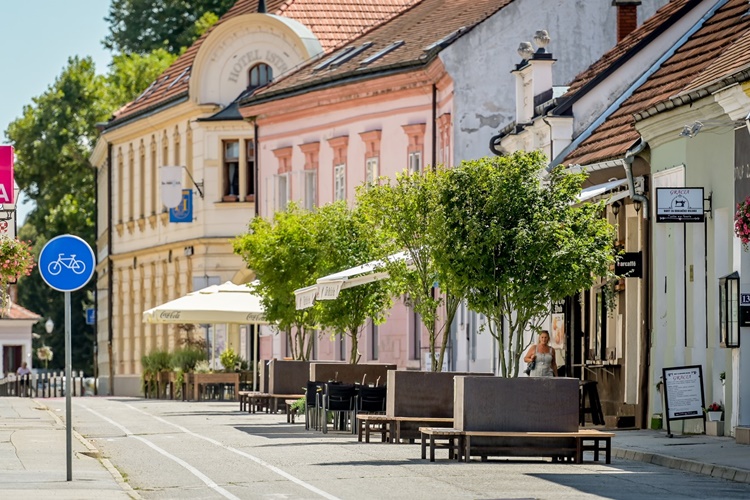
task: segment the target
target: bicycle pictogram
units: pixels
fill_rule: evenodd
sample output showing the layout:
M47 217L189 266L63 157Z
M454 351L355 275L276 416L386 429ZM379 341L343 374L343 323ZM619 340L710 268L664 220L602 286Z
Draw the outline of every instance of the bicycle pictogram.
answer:
M83 261L75 259L76 255L71 253L70 257L65 257L65 253L60 253L57 260L49 263L48 270L51 275L57 275L62 271L63 267L71 270L76 274L81 274L85 271L86 267Z

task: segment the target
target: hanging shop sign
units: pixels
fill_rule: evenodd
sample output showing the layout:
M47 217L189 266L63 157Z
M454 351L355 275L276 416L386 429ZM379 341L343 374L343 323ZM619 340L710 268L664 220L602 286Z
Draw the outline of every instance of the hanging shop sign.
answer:
M643 274L642 257L642 252L626 252L621 255L615 263L615 275L628 278L642 278Z
M676 188L665 187L663 188L656 188L656 223L680 222L682 223L693 222L704 222L704 188Z

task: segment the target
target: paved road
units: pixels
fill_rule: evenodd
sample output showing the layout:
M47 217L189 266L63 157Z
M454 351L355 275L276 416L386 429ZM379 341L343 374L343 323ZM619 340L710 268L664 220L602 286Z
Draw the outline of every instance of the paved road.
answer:
M360 444L351 434L306 432L303 424L287 424L283 415L249 414L239 412L236 403L210 402L194 403L118 398L75 398L73 409L74 427L108 459L143 499L252 499L276 498L305 499L423 499L544 498L565 499L602 498L619 499L750 498L750 485L686 473L649 464L614 459L612 464L554 464L546 460L527 460L457 463L446 460L447 452L441 449L436 463L420 460L419 445ZM64 416L64 399L44 400L58 415Z

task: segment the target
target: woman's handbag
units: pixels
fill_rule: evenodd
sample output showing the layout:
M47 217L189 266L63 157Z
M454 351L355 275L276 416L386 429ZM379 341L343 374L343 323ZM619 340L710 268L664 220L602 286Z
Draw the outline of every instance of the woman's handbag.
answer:
M527 376L530 376L531 371L535 368L536 360L537 359L533 359L529 364L528 362L525 372Z

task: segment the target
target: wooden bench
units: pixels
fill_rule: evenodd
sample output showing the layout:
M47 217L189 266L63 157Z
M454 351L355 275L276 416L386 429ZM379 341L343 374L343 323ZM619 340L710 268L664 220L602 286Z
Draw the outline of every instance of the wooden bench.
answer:
M392 417L393 421L392 427L396 426L395 429L391 429L392 433L392 442L400 443L402 438L402 424L415 424L418 428L421 423L425 426L451 428L454 422L453 418L445 417L411 417L395 416L397 417ZM408 441L413 442L413 438L410 437Z
M426 459L427 438L429 438L430 462L435 462L435 448L447 448L449 452L449 459L456 459L460 461L462 456L464 433L460 430L452 428L424 427L420 427L419 430L421 434L421 458Z
M271 394L254 391L240 391L239 394L240 411L246 411L249 413L255 413L264 409L269 412Z
M463 431L463 458L467 463L472 455L479 455L482 461L486 461L488 456L535 456L550 457L554 460L561 459L571 459L575 463L579 464L583 462L583 451L594 451L594 461L599 461L599 452L604 452L606 464L611 464L611 439L615 434L591 429L585 429L574 432L503 432L481 431ZM485 442L480 444L471 442L476 438L490 438L490 440L499 440L499 444ZM550 441L553 443L531 443L537 441Z
M390 435L390 429L393 422L392 418L382 414L357 414L358 437L358 441L362 443L363 435L366 443L370 443L370 433L372 432L381 434L381 442L391 442Z
M246 411L250 413L254 413L265 410L266 413L277 413L279 406L279 402L284 403L288 400L297 400L304 397L304 394L275 394L252 391L239 391L240 411Z
M270 413L277 413L279 409L280 404L284 404L288 400L293 400L293 402L306 396L303 394L275 394L271 393L273 394L268 394L269 398Z

